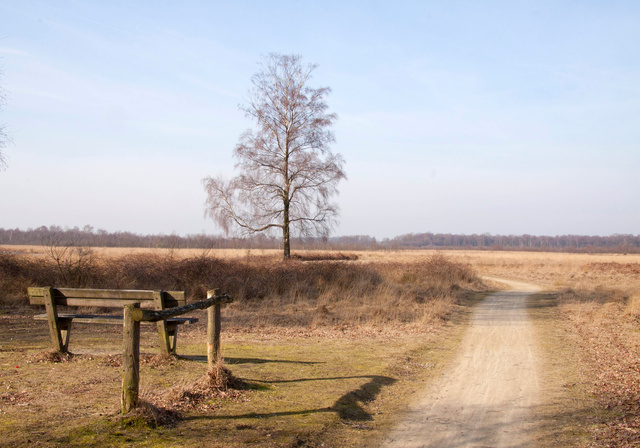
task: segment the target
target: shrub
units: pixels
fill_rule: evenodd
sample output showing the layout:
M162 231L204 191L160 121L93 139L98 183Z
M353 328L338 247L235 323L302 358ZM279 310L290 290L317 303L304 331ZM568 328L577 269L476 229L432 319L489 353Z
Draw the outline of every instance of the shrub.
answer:
M218 288L234 297L235 301L227 315L239 325L254 325L258 323L280 326L354 324L417 323L435 319L446 319L455 303L464 291L480 287L480 281L469 266L456 263L440 255L428 256L419 262L391 263L379 262L363 263L341 254L337 260L303 261L294 259L284 262L266 257L247 257L243 259L223 259L205 255L182 258L154 253L130 254L116 258L96 258L90 251L81 249L61 252L65 256L51 257L20 256L0 251L0 268L2 297L5 302L26 303L27 286L85 287L95 288L184 290L189 300L203 300L208 289Z

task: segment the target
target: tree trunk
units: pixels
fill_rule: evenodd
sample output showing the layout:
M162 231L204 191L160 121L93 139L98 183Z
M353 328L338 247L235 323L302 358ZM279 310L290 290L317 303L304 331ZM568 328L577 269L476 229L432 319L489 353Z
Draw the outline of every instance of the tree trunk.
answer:
M283 222L283 238L284 258L285 260L290 259L290 246L289 213L289 203L285 201L284 205Z

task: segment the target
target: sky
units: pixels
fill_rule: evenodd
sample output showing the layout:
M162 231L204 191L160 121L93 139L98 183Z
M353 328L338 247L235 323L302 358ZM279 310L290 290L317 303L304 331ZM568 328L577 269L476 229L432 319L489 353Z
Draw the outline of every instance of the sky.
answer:
M556 235L640 234L640 3L633 1L307 1L58 1L4 0L0 3L0 84L6 100L0 111L0 122L13 141L3 149L9 166L0 173L0 227L25 229L43 226L82 227L147 234L218 234L222 231L204 215L203 177L236 174L232 154L241 134L255 125L241 110L262 56L272 53L300 54L305 62L318 64L309 86L330 88L329 111L338 114L332 151L343 155L348 180L339 183L340 222L333 235L370 235L380 239L421 232Z

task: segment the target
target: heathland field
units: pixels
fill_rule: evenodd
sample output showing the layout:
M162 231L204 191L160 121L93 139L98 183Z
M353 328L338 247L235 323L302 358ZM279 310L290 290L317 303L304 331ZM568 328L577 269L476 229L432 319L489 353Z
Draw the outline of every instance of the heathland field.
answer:
M524 298L533 347L538 359L540 397L530 412L530 441L540 446L628 446L640 443L638 404L640 393L640 255L595 255L528 252L438 251L358 252L298 252L293 260L283 263L279 251L237 250L170 250L5 246L0 249L0 446L309 446L379 446L403 421L406 409L455 364L487 295L493 290L509 288L500 278L538 285L543 291ZM141 379L142 406L130 415L120 416L122 331L116 326L74 324L68 356L51 352L47 323L31 318L40 311L28 305L26 287L44 285L96 288L185 290L189 301L203 299L208 289L219 288L236 300L222 310L224 369L218 368L215 384L207 381L205 312L193 312L200 322L179 329L177 357L159 357L156 331L145 325L142 332Z

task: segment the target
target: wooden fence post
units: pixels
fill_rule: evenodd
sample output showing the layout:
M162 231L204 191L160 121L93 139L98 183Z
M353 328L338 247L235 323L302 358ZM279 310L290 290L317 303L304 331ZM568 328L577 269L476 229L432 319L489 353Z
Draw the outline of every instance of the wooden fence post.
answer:
M123 369L122 392L122 412L127 413L136 407L138 403L139 387L139 365L140 343L140 321L134 319L134 310L140 308L140 303L136 303L124 306L123 338L123 357L122 361Z
M221 331L221 306L219 303L208 308L207 345L207 356L209 368L212 368L221 357L220 335ZM207 292L207 298L211 298L219 294L219 289L214 289Z

